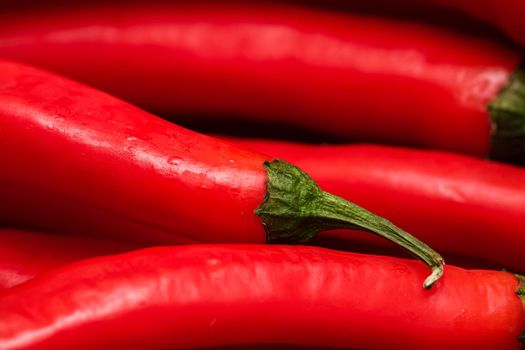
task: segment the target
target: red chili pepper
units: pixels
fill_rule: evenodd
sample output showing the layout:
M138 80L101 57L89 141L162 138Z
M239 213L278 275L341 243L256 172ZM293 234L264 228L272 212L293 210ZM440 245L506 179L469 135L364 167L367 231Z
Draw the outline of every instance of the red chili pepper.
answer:
M0 61L0 178L0 198L4 198L1 192L12 193L13 189L26 193L31 193L37 203L68 204L77 203L67 209L81 216L83 207L94 208L108 215L131 220L145 226L201 242L238 242L242 243L287 242L298 243L308 241L320 230L335 228L355 228L381 235L420 257L434 271L423 286L430 287L441 275L443 261L439 255L413 237L390 223L345 200L322 191L303 171L281 160L268 161L266 156L182 128L149 114L113 97L49 73L18 64ZM59 231L71 226L61 211L42 210L52 215L48 221ZM26 225L38 224L39 213L23 212L18 215L25 218ZM9 202L2 200L0 204L0 219L8 220Z
M353 139L396 143L458 151L478 156L513 157L515 161L525 162L525 102L523 97L524 69L515 70L523 54L497 43L419 24L275 4L210 2L201 1L181 4L146 4L119 6L104 5L79 7L72 6L46 11L7 13L0 18L0 54L60 72L97 86L145 107L174 115L225 115L242 116L259 121L283 122Z
M178 348L236 344L265 343L280 343L362 348L421 349L520 349L518 337L524 326L523 302L517 294L523 292L517 277L507 272L462 269L449 266L443 279L429 293L417 287L417 283L427 272L416 262L396 258L350 254L312 247L265 246L257 245L192 245L186 246L156 248L82 261L45 274L7 292L0 299L0 349L51 349Z
M136 248L138 246L128 243L97 240L85 238L46 234L5 229L1 229L0 234L0 291L25 282L40 273L66 264L75 261L96 256L119 253Z
M525 272L522 249L525 245L525 232L522 227L525 220L525 169L442 152L422 151L384 146L362 145L338 146L315 146L296 143L248 139L231 139L236 142L252 149L290 161L308 172L317 183L327 190L373 211L401 225L421 239L442 252L485 259L509 269Z

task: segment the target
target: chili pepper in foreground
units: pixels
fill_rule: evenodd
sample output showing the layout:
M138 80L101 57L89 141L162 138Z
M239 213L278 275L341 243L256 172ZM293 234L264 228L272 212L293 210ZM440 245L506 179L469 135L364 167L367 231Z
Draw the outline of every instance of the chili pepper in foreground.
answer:
M490 155L525 163L525 101L523 97L525 70L517 67L522 57L522 53L488 40L478 39L430 26L413 23L303 8L296 6L271 3L196 1L189 3L74 6L13 13L7 11L0 18L0 55L54 70L101 88L149 109L172 115L237 116L259 121L286 123L355 140L388 142L456 151L482 157Z
M423 151L375 145L315 146L296 143L265 140L229 138L239 144L293 163L308 172L319 185L328 191L367 208L397 223L444 254L459 254L484 259L517 272L525 272L525 263L523 259L523 249L525 242L525 169L443 152Z
M320 230L335 228L360 229L383 236L416 255L432 269L432 273L423 285L428 288L440 277L443 264L441 257L424 244L387 221L345 200L322 191L304 172L290 164L277 160L269 161L266 156L185 129L149 114L111 96L44 71L5 61L0 63L0 176L0 198L3 191L10 192L13 188L28 192L44 203L46 198L67 198L70 202L100 209L117 217L130 218L135 222L200 242L232 242L247 243L280 242L306 242ZM61 212L54 212L55 227L61 227ZM36 221L31 212L23 213L28 224ZM0 200L0 219L9 203Z
M155 248L86 260L49 272L4 293L0 299L0 349L125 348L177 348L256 343L280 343L364 348L429 349L519 349L518 337L524 325L523 303L517 293L521 288L517 276L506 272L462 269L448 266L446 274L430 292L417 288L417 281L424 277L426 270L414 261L395 258L352 254L305 246L221 245L191 245Z

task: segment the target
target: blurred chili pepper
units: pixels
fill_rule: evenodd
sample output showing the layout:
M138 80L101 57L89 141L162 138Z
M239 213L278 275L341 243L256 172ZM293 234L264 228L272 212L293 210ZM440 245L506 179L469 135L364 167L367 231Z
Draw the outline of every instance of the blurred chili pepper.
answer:
M518 66L522 53L497 43L421 24L310 9L275 3L197 1L189 3L66 6L49 10L9 12L0 18L0 55L54 70L99 87L149 109L171 115L237 116L259 121L286 123L355 140L376 141L444 149L485 157L490 153L495 158L525 162L525 102L523 96L525 72Z

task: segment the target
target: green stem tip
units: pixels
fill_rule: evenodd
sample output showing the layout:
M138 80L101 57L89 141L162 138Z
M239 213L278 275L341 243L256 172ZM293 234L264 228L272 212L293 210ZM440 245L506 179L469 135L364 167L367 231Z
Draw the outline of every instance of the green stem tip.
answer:
M525 165L525 61L514 71L507 83L502 89L496 98L489 104L488 109L492 125L492 142L490 154L490 158Z
M263 163L268 175L266 196L262 204L254 212L260 217L266 230L268 243L303 243L308 241L320 231L325 230L343 228L354 229L372 233L387 239L402 247L425 263L432 271L431 275L426 278L423 285L425 289L431 288L443 274L444 259L428 246L408 233L395 226L391 222L372 213L342 198L323 191L319 187L305 172L293 165L278 159Z

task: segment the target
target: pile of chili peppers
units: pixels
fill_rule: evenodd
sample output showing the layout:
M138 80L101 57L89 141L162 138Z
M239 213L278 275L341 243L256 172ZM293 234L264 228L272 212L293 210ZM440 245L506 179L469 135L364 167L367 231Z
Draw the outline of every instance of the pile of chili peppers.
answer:
M525 231L525 68L525 3L521 1L405 0L399 2L346 0L164 1L0 1L0 350L23 349L512 349L525 348Z

